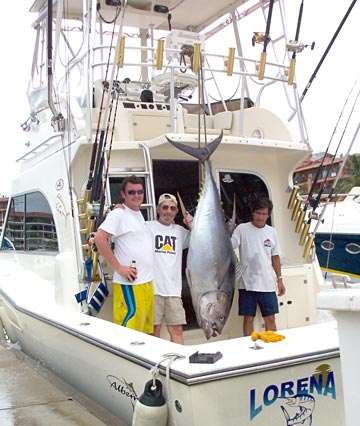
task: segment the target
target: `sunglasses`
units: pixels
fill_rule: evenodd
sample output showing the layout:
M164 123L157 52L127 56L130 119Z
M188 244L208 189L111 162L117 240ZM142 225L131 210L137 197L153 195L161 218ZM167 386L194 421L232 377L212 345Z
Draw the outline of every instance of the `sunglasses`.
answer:
M129 190L128 189L127 194L132 196L136 194L140 195L144 194L144 190L142 189L138 190Z
M171 211L175 211L178 209L176 208L178 207L165 205L160 207L164 210L166 210L170 209Z

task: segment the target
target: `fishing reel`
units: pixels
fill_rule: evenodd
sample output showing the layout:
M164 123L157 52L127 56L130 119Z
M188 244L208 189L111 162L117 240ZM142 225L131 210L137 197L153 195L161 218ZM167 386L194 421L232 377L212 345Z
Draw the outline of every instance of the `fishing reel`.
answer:
M271 36L266 34L262 32L254 32L254 34L252 38L252 45L254 48L255 44L263 44L267 45L271 40Z
M298 53L302 52L305 48L310 47L312 51L313 50L315 46L315 42L313 42L310 44L304 44L301 42L294 40L289 40L286 45L286 51L293 53Z

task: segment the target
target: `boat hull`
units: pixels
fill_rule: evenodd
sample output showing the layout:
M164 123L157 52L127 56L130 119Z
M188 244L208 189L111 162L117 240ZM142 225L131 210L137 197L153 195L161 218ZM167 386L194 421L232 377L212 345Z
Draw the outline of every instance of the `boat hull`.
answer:
M305 399L309 403L313 424L341 425L343 402L339 354L337 348L312 351L301 351L302 344L297 341L314 332L311 326L302 334L294 329L288 331L288 345L298 345L298 356L286 356L275 361L274 353L278 344L260 344L264 348L257 351L249 338L234 339L230 342L217 342L217 348L221 350L222 358L212 365L198 365L189 363L188 355L202 349L202 345L184 347L114 325L105 321L83 315L68 313L68 321L59 322L54 318L45 318L20 308L0 292L0 315L7 333L12 341L18 341L23 351L46 365L50 369L130 425L132 420L135 401L141 394L147 381L151 378L150 369L169 352L185 356L182 360L163 363L159 371L170 414L169 425L223 425L225 420L228 425L246 424L268 426L288 424L286 418L294 419L300 412ZM109 334L113 335L112 344L105 339ZM169 364L169 378L166 378L166 369ZM278 351L282 353L285 348L278 345ZM269 350L270 357L266 362L266 354Z
M360 263L358 260L360 245L360 235L356 234L348 234L335 232L333 233L329 233L317 232L315 238L316 252L321 268L326 271L344 274L346 274L360 281ZM329 251L330 246L333 248ZM356 248L356 252L354 252L354 248Z

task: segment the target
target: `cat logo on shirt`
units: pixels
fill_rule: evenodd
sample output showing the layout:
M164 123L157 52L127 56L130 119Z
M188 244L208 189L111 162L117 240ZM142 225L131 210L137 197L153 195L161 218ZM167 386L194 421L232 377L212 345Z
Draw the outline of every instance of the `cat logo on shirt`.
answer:
M175 254L176 250L176 239L178 239L174 236L162 235L156 235L155 238L155 252L157 252L170 253Z

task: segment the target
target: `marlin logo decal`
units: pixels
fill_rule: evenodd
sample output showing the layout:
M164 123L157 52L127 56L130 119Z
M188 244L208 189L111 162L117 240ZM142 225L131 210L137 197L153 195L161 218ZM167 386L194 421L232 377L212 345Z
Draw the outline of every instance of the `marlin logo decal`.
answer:
M296 409L295 413L292 417L284 406L282 404L281 408L285 417L287 426L293 426L297 425L306 426L312 426L312 418L313 412L315 405L315 401L314 397L308 394L304 395L298 394L293 397L288 397L286 404L290 407L292 407Z

